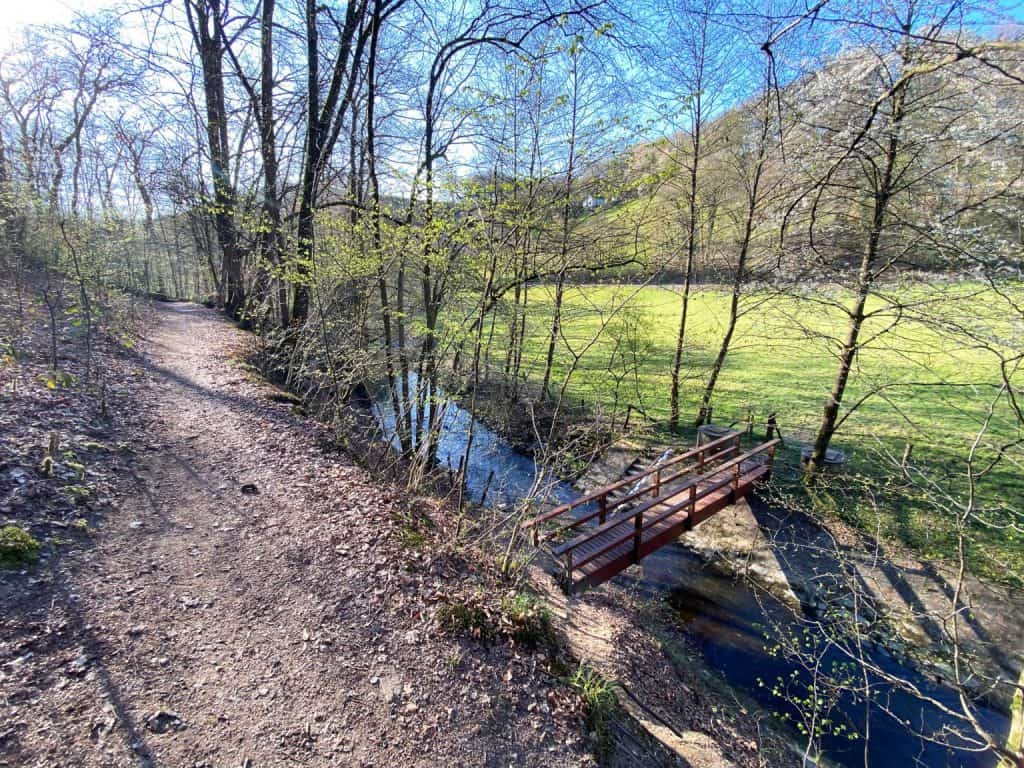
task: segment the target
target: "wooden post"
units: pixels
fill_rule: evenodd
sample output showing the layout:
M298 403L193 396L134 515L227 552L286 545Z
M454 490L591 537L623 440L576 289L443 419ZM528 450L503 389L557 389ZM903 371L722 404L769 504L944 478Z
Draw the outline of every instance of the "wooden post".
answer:
M655 479L654 483L652 487L652 496L656 497L660 494L661 482L661 468L659 467L655 474Z
M634 561L639 563L640 557L640 550L643 522L643 512L639 511L635 516L634 544L633 549Z
M603 494L599 499L599 512L598 516L599 524L603 524L606 520L607 508L607 495Z
M770 441L774 438L777 426L776 416L774 412L769 414L767 419L766 440Z
M746 418L747 426L745 432L748 437L752 435L754 426L753 407L748 405L747 410L747 420Z
M739 487L739 482L740 476L741 466L738 461L734 466L734 474L733 483L735 492L738 493Z
M697 457L698 461L697 466L697 473L700 474L703 472L704 466L704 458L705 452L703 448L698 451Z
M570 549L566 554L566 567L565 572L566 588L568 593L571 594L573 585L572 570L573 572L573 551Z

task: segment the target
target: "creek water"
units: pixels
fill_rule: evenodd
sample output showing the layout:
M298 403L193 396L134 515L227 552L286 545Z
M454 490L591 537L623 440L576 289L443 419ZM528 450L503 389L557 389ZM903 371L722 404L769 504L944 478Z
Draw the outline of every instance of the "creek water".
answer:
M769 595L757 592L747 583L710 569L696 554L677 542L658 551L615 578L619 584L644 596L667 600L707 665L766 709L788 719L796 744L803 738L794 725L800 718L800 710L790 702L795 697L806 697L810 674L804 667L772 651L779 633L797 633L805 640L821 641L825 635L812 629L813 637L806 636L807 626ZM959 724L935 705L924 702L878 679L871 679L875 697L870 708L851 694L842 694L828 710L832 726L821 742L828 763L846 766L867 766L990 768L998 761L947 734L942 738L955 746L933 743L911 732L940 735ZM437 460L442 467L459 468L471 431L472 437L466 470L467 495L472 501L492 506L515 504L540 489L538 505L555 505L578 497L578 490L555 477L452 401L447 403L441 426ZM924 694L956 712L959 708L957 694L876 649L870 653L871 661L887 672L915 685ZM1010 731L1007 715L981 706L975 710L982 725L1002 738ZM382 392L374 399L374 411L384 430L394 439L395 417L388 398ZM848 660L835 649L822 653L823 670ZM779 696L779 687L789 692Z

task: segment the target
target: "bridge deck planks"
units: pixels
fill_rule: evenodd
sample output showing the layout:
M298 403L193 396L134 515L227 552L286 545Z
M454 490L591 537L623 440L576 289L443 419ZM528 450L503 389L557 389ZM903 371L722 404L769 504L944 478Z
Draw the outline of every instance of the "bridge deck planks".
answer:
M664 546L720 510L749 495L757 481L768 475L770 468L764 464L743 468L736 488L731 484L718 489L698 500L692 513L688 507L656 523L642 532L639 553L635 551L632 537L591 561L575 568L579 576L573 579L572 588L597 586L613 577L648 554ZM625 517L619 525L613 526L582 543L574 551L574 561L580 562L609 545L616 539L634 531L634 517ZM644 514L647 519L652 519L669 510L669 504L659 504ZM698 492L714 483L720 477L713 477L698 486Z

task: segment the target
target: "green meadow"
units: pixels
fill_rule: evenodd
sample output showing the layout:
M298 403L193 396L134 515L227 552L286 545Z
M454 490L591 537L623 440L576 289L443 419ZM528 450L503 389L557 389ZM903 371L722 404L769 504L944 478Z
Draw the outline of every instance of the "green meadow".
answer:
M841 497L827 500L840 514L867 529L877 528L927 555L945 556L952 550L952 521L908 488L893 491L898 461L907 443L913 444L913 461L956 495L966 490L965 459L986 418L1000 383L998 358L979 343L934 323L933 318L967 328L1007 351L1024 344L1024 328L1008 319L1004 303L979 284L960 283L927 287L894 288L868 308L879 312L866 322L860 339L868 341L858 356L843 405L864 401L843 424L832 445L849 456ZM713 400L715 423L742 421L750 407L759 424L773 411L788 445L782 457L791 478L796 478L799 448L812 441L836 373L838 341L846 334L846 318L839 306L850 297L823 289L801 295L758 293L744 297L739 324ZM553 377L556 389L568 374L567 395L594 410L623 412L628 404L641 411L648 423L663 424L669 415L671 373L681 302L678 287L623 285L582 285L568 288ZM702 289L691 297L682 371L680 435L655 434L659 440L691 441L701 394L727 322L729 295L721 290ZM1011 530L981 526L972 535L972 558L975 569L1005 578L1007 569L1024 574L1024 542ZM530 381L541 381L552 312L552 287L536 286L530 288L523 370ZM1020 448L983 481L984 498L993 518L1005 523L1008 513L1001 504L1020 510L1024 496ZM1004 398L996 404L985 439L983 455L991 455L991 448L1021 435ZM501 359L501 334L496 334L491 360ZM1013 295L1024 299L1024 287L1016 286ZM901 312L885 309L896 302L904 306ZM858 496L870 495L873 505Z

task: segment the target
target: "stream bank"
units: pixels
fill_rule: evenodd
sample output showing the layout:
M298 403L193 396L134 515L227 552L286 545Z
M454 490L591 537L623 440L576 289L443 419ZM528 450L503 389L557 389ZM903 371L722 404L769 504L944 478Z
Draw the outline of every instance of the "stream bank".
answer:
M784 517L774 528L761 522L771 510L758 503L751 507L741 503L645 560L595 592L566 601L562 621L592 635L609 633L609 626L624 625L599 610L595 615L581 606L605 606L628 607L628 616L642 616L652 605L668 603L674 611L675 626L661 625L672 634L682 628L688 646L703 658L705 663L763 707L792 722L799 720L798 691L773 694L774 682L799 673L796 662L776 658L779 638L766 637L766 627L785 635L806 631L815 624L813 614L801 615L815 594L823 601L830 564L819 541L811 536L819 561L815 572L797 570L795 553L776 548L785 529L793 546L811 530ZM994 766L993 758L973 752L970 743L951 740L951 749L928 743L873 707L867 720L857 697L840 697L829 703L831 732L821 735L829 758L843 765L862 765L865 743L874 765L911 760L925 754L929 765ZM483 477L505 505L514 504L524 489L532 488L539 468L486 426L474 420L459 406L451 402L442 427L442 456L462 456L470 427L474 434L466 469L467 487L471 497ZM908 682L938 703L927 705L879 677L868 684L886 698L886 707L903 720L922 723L924 732L941 732L955 725L938 708L958 706L956 696L942 681L917 673L912 655L891 653L892 638L882 636L863 652L877 670ZM609 452L617 466L587 472L582 483L607 481L637 460L630 449ZM1001 739L1009 728L1006 716L981 704L975 708L981 722ZM556 503L579 492L563 483L551 482L547 503ZM839 651L823 655L827 664L842 664ZM630 679L616 663L608 663L619 679ZM862 740L867 730L885 739ZM876 548L875 565L885 571L890 566L880 562ZM754 585L735 576L753 576ZM622 648L617 638L611 640L612 647ZM381 418L387 426L386 404ZM658 645L656 633L647 639ZM888 594L879 588L880 601ZM582 611L580 620L570 615Z
M771 662L776 639L766 636L766 626L787 634L818 621L838 597L829 576L838 563L860 558L855 569L875 605L887 608L893 594L907 596L907 579L899 573L907 564L896 564L876 541L871 549L862 541L842 541L816 523L759 503L735 505L595 593L583 596L576 605L588 604L611 592L618 606L629 606L630 616L643 616L652 605L667 604L673 613L673 621L660 623L660 635L682 636L691 653L760 707L792 719L800 714L784 702L762 695L773 679L791 673L793 664ZM441 425L438 455L440 477L458 475L459 463L466 454L464 500L507 511L542 486L540 506L555 504L578 495L578 489L557 479L557 473L522 453L523 441L512 444L456 402L449 402ZM925 614L936 609L936 601L908 600L911 610L899 633L879 632L871 636L866 653L876 668L904 679L933 696L940 706L957 701L943 681L949 677L929 653L916 654L906 636L929 650ZM995 762L962 749L949 751L927 745L901 728L891 729L871 716L871 731L886 734L887 748L874 758L912 760L921 754L947 765L988 766ZM576 483L585 488L615 479L639 461L653 459L651 447L623 444L613 445ZM832 705L840 709L844 738L867 727L856 699L839 699ZM371 396L376 426L385 437L394 433L394 417L387 397ZM828 752L837 754L839 764L862 764L862 752L826 735ZM998 711L980 706L981 719L1000 739L1008 729L1008 720ZM898 700L895 709L913 716L915 703L899 691L886 689L885 696ZM926 716L919 706L919 715L940 731L947 725L936 711ZM1013 647L1002 660L1006 670L1019 662ZM930 676L916 671L926 659L932 662ZM1006 626L1002 637L1014 637L1012 627ZM591 616L592 623L609 621L608 617ZM926 575L935 575L933 567L919 569ZM937 600L945 590L932 585ZM658 645L658 632L647 638ZM990 647L983 633L978 642ZM468 434L474 435L467 455ZM882 680L870 684L882 688Z

